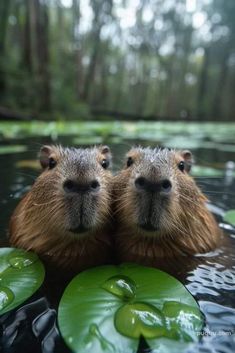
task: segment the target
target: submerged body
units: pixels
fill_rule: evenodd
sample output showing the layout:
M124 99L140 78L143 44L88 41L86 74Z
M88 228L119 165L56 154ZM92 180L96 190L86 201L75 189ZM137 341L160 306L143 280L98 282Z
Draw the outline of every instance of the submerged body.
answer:
M128 152L126 166L114 177L115 211L117 228L115 241L118 260L121 262L126 261L136 262L142 264L167 268L167 264L172 263L174 259L178 259L182 256L208 252L216 247L220 241L221 232L213 216L207 208L206 203L207 199L198 187L192 177L188 174L192 163L192 154L188 151L179 152L166 149L134 148Z
M9 233L11 245L33 251L40 255L46 262L55 267L77 272L93 266L109 263L112 256L112 246L110 238L110 224L109 220L110 204L110 183L112 175L108 168L111 156L108 146L86 149L64 148L60 146L43 146L40 152L40 161L44 170L36 180L30 191L26 195L19 204L11 217Z

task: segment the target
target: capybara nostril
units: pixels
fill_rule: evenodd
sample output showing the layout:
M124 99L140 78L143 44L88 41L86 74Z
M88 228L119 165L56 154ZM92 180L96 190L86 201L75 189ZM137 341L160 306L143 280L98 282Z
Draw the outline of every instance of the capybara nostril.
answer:
M147 182L146 178L142 177L138 177L135 181L135 185L137 189L141 189L143 190L147 189L148 182Z
M67 193L82 193L92 191L98 191L100 187L100 185L98 181L97 180L93 180L90 182L84 183L80 183L75 180L69 179L65 181L63 185L64 191Z
M164 192L164 193L168 193L171 191L172 187L170 180L166 179L165 179L158 181L154 181L154 182L149 180L144 177L138 177L135 181L135 185L137 189L155 193Z
M65 181L63 185L64 191L68 193L77 193L81 191L78 183L74 180L69 179Z
M161 181L161 191L166 192L164 193L169 193L171 191L172 187L172 183L169 181L171 180L165 179Z
M99 184L98 180L93 180L92 182L91 180L90 186L92 191L98 191L100 187L100 182Z
M74 191L75 189L75 184L73 180L67 180L63 183L63 187L64 191L69 193L70 192L76 192Z

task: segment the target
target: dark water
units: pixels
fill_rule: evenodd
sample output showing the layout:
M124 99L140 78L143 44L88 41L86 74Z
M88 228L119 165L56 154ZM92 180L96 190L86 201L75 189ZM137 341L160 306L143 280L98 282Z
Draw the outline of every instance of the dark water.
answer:
M224 210L235 208L235 181L223 178L198 178L197 182L212 201L213 210L221 227L225 230L225 236L228 241L223 247L205 255L195 257L194 261L186 266L175 274L186 286L199 303L201 310L205 317L205 326L199 342L188 348L187 352L203 352L230 353L235 352L235 229L227 224L223 223L222 216ZM42 288L20 307L0 317L0 352L7 353L40 353L69 353L70 351L64 344L59 332L56 320L58 302L65 284L55 285L49 277ZM15 164L21 160L34 159L42 143L50 143L49 139L41 140L29 139L23 141L28 147L27 152L14 154L0 155L1 172L0 177L0 214L1 218L0 227L1 244L3 245L6 239L6 231L9 217L20 198L33 182L39 172L32 169L18 168ZM217 154L216 151L207 151L206 157L204 150L198 149L195 153L197 158L212 160L222 163L227 160L235 159L234 155ZM127 141L120 145L113 145L113 151L115 156L114 165L115 169L121 165L121 159L132 143ZM66 138L61 138L59 142L70 145L70 141ZM141 342L139 353L144 351L145 343Z

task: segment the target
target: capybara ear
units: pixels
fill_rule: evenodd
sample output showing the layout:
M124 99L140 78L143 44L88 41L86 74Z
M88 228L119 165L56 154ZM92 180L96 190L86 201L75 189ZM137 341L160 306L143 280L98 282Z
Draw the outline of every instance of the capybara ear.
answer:
M191 169L194 162L192 152L188 150L185 150L181 152L181 156L182 156L185 162L185 170L186 172L190 172Z
M48 167L49 163L49 159L51 154L53 150L53 148L51 146L45 145L41 147L39 154L39 160L41 165L44 169Z
M102 165L105 169L110 166L111 166L112 160L112 155L110 149L107 145L101 145L100 147L99 145L99 150L102 156L103 160L103 162L101 163L105 163L106 167L105 168L103 164Z
M102 154L104 155L106 159L110 160L112 159L112 155L110 149L107 145L102 145L101 147L100 145L100 150L101 154Z
M110 148L106 145L102 145L100 148L101 153L104 154L109 154L110 153L111 154Z

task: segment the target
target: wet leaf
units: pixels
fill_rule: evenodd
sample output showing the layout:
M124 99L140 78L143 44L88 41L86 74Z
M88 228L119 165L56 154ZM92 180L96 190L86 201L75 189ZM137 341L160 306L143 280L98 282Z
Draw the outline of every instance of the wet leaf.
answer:
M11 248L1 248L0 251L0 315L15 308L21 304L33 294L41 285L44 279L44 273L45 275L44 267L36 254L19 249Z
M37 170L41 170L43 168L40 165L40 164L38 160L21 160L17 162L16 165L17 168L24 168Z
M235 210L231 210L227 211L224 215L224 220L229 223L235 226Z
M68 136L85 137L90 136L93 141L93 136L101 136L106 139L110 136L114 136L131 139L155 141L165 141L166 147L170 144L174 147L184 148L183 147L189 148L189 142L192 149L193 148L201 147L202 140L205 148L213 148L217 145L223 148L223 145L214 143L214 137L219 136L219 142L230 141L234 141L235 129L235 125L231 123L222 123L218 124L208 123L203 124L203 129L201 123L196 123L174 122L174 125L170 122L155 122L151 121L147 122L141 121L130 122L110 121L103 122L91 121L87 122L77 121L52 121L48 122L38 121L32 121L30 122L0 122L0 129L2 138L19 138L31 136L49 136L56 138L59 136ZM231 147L229 145L229 151Z
M73 352L95 353L132 353L137 352L140 336L143 335L151 348L155 351L165 353L179 352L188 344L198 340L198 333L202 328L203 321L197 304L191 295L180 282L168 274L153 268L142 267L135 264L125 264L118 266L103 266L88 270L78 275L70 282L63 295L59 306L58 317L59 327L64 340Z
M25 152L27 149L27 147L22 145L13 145L9 146L5 145L7 146L0 146L0 154L5 154L18 153Z
M101 144L103 141L102 137L96 136L82 136L84 137L80 137L73 139L73 144L78 145L90 145Z
M193 166L191 174L194 176L200 176L215 177L219 177L223 176L223 172L222 170L210 167L196 165L194 166Z

